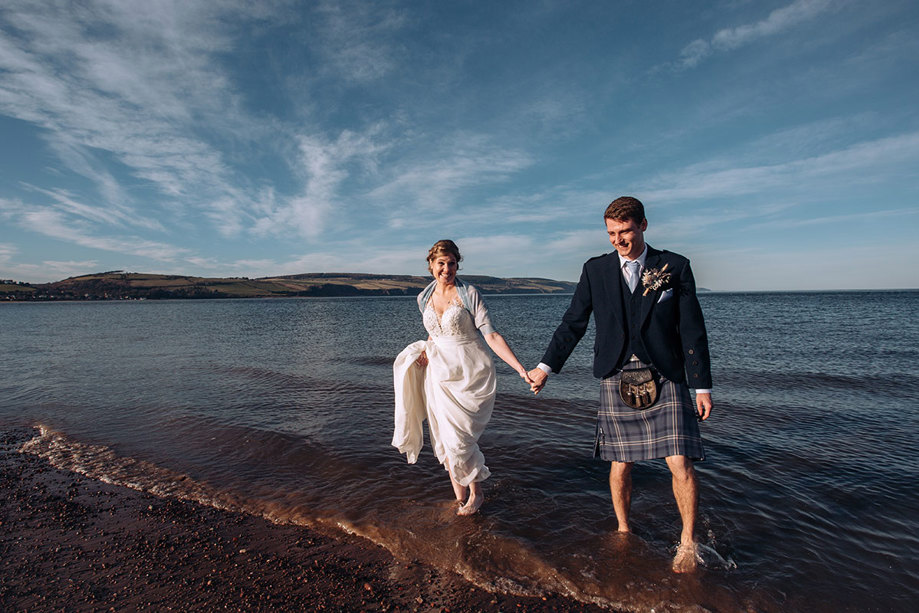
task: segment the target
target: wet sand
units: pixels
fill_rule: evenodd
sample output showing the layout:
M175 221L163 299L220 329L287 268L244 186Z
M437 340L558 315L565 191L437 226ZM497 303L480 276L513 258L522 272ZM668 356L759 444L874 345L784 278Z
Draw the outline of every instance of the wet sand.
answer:
M220 510L185 501L161 498L53 468L47 461L17 450L36 433L28 428L0 429L0 611L218 610L243 611L604 611L554 594L541 598L496 594L474 587L459 576L410 561L395 559L388 551L359 537L326 535L302 526L278 525L250 515Z

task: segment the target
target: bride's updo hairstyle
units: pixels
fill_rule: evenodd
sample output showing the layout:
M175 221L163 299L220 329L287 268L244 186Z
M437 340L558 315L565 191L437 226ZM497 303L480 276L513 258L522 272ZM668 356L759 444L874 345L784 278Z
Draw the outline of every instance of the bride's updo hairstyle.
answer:
M438 241L430 248L427 258L429 272L432 272L431 265L436 258L446 255L452 255L458 264L462 261L462 257L456 244L452 240L447 239Z

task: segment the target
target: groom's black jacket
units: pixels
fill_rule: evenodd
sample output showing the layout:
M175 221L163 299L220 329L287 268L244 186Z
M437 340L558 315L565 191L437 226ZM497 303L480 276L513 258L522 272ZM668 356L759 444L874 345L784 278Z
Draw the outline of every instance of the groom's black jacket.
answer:
M708 342L701 308L696 296L695 283L688 259L672 252L655 250L649 245L644 268L661 270L666 263L670 279L662 288L650 292L640 298L640 336L651 362L666 378L678 383L686 382L690 388L707 389L712 387ZM570 305L554 334L542 361L558 373L576 345L584 335L592 311L596 322L593 370L594 377L605 378L616 372L628 341L626 316L624 309L622 274L618 255L614 252L586 261ZM658 302L668 288L673 294L662 302ZM640 285L637 291L641 294L644 290Z

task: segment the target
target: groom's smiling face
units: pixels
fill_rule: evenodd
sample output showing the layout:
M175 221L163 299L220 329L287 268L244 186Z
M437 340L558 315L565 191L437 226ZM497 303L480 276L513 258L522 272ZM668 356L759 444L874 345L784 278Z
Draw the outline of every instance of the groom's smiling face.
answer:
M645 245L643 234L647 227L647 219L643 220L640 224L632 220L616 220L607 218L605 220L610 241L620 255L628 259L633 260L639 257L644 249Z

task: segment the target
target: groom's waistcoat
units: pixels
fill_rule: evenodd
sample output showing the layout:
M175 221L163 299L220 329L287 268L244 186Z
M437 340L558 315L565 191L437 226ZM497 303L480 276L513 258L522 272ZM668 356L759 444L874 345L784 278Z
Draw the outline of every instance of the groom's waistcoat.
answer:
M643 290L641 284L637 284L634 291L630 291L627 283L620 269L619 277L622 294L622 309L625 319L625 325L626 341L622 352L617 361L618 370L627 364L633 354L638 356L645 363L652 363L641 337L640 328L642 320L641 313L641 301Z

